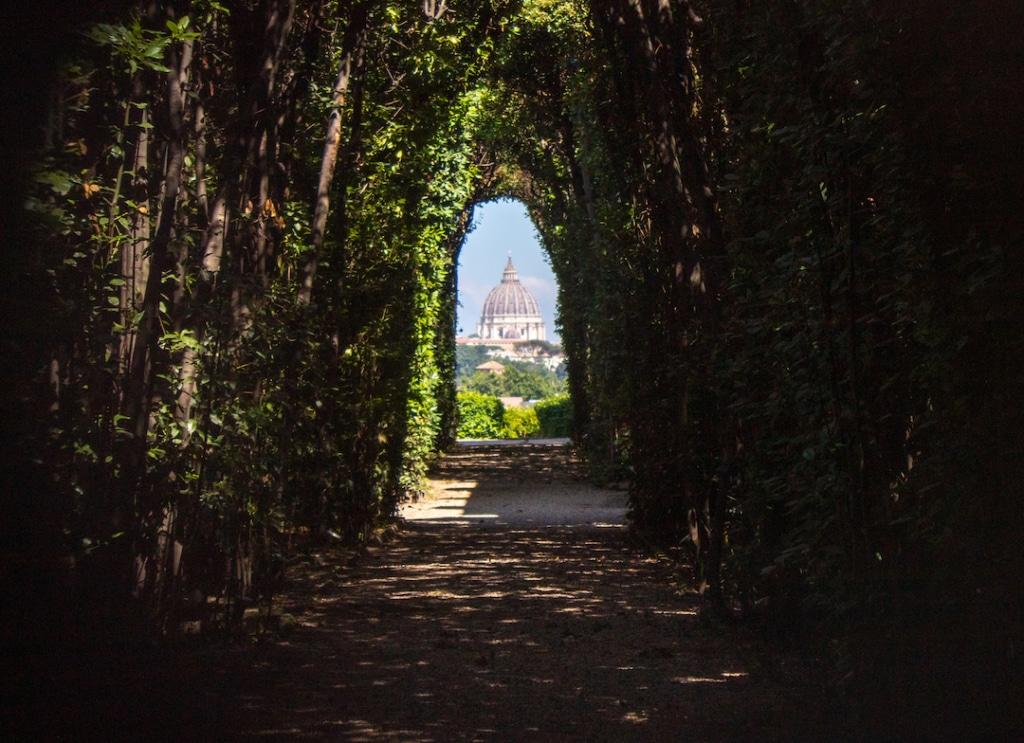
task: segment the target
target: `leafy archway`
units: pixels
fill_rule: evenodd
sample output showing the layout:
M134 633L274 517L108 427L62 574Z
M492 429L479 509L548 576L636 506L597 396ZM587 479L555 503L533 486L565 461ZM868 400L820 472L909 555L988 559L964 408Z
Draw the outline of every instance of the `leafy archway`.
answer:
M1021 461L1007 432L1023 428L1013 392L1024 349L1019 336L1021 255L1019 99L995 68L1015 44L999 14L863 0L687 3L680 0L475 0L455 9L442 2L267 0L236 3L172 0L101 17L69 49L48 100L18 253L4 295L18 310L5 356L16 361L8 423L36 461L19 464L18 538L99 578L79 583L86 598L143 608L144 626L166 630L219 595L217 622L237 623L246 604L272 595L287 545L316 536L361 541L412 490L453 434L454 263L474 203L503 195L526 203L558 278L577 442L595 477L628 477L636 533L691 560L698 585L719 609L794 608L851 629L884 625L897 649L915 621L898 612L907 595L938 603L934 585L952 585L956 602L971 603L974 579L998 586L1019 567ZM1009 610L991 610L1011 630Z

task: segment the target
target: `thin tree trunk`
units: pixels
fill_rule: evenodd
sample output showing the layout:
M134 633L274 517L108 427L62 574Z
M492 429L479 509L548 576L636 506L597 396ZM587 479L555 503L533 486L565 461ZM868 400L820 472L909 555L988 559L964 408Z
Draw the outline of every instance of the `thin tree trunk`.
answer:
M150 582L147 576L155 577L157 571L149 572L146 562L148 556L142 546L146 539L145 531L151 527L160 504L143 502L138 494L144 476L154 381L156 377L155 360L161 328L159 315L163 294L163 278L176 215L184 161L184 88L191 56L191 42L187 42L174 59L167 77L167 113L169 126L161 208L156 231L150 246L150 265L142 305L138 336L131 356L124 408L132 436L124 464L126 495L138 502L136 509L137 527L142 531L135 536L143 539L136 544L135 572L133 590L139 592L139 582Z
M207 145L206 117L204 105L201 98L197 98L194 110L195 156L196 198L199 213L202 218L202 226L205 230L209 225L209 203L206 179Z
M330 193L341 144L343 116L346 101L353 74L353 69L368 19L368 5L360 2L353 8L343 42L342 55L333 94L333 106L329 115L311 228L311 248L303 268L297 299L301 305L308 305L311 301L326 230L330 204Z
M204 281L209 282L220 272L224 250L229 214L228 202L230 197L230 189L226 184L218 192L209 213L206 237L203 247L201 260L202 270L208 275L203 277Z
M131 199L137 204L131 219L128 239L123 244L121 250L121 276L123 283L120 289L121 320L123 327L119 351L119 378L127 382L127 376L137 337L135 319L141 305L149 271L150 217L149 213L148 180L149 122L148 109L141 109L132 165ZM126 390L121 390L123 399Z

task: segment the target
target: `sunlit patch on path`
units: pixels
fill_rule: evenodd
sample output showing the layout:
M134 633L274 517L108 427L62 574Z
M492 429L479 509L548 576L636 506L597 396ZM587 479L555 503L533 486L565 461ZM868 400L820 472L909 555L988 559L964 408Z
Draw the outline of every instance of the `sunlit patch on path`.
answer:
M699 619L699 599L683 590L676 567L629 550L624 537L625 494L587 486L565 447L459 448L439 466L425 499L406 508L403 531L388 547L375 548L356 562L331 554L318 555L295 571L285 606L298 625L292 635L263 647L256 663L229 671L246 685L239 707L247 734L262 737L365 741L538 740L790 740L815 736L813 687L797 666L775 663L769 674L732 630L706 627Z
M461 445L452 453L422 499L405 505L399 514L408 521L437 524L445 523L486 526L568 526L625 527L627 497L624 492L599 488L588 483L571 469L561 470L558 463L565 462L565 441L549 440L512 448L490 442L474 442ZM450 473L459 479L446 479Z

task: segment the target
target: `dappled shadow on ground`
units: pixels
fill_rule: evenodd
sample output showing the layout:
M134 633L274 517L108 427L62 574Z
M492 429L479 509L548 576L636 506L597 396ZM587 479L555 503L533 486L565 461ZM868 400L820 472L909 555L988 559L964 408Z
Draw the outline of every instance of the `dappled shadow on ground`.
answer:
M625 547L623 529L577 527L493 529L451 524L408 524L394 544L370 554L353 566L325 555L304 570L289 595L287 608L300 622L294 634L261 650L258 662L234 676L245 683L239 703L249 736L348 740L793 740L819 737L816 692L799 667L776 664L769 671L759 665L731 632L706 628L698 617L698 599L679 592L671 565L633 553Z
M819 689L802 662L778 656L767 659L734 628L707 625L698 617L699 598L683 592L677 566L630 550L621 521L596 528L586 513L570 525L515 524L480 526L471 519L406 521L391 543L356 556L342 549L310 555L292 564L282 606L293 619L291 631L253 644L213 647L134 664L131 673L109 688L82 672L91 690L74 705L78 719L59 726L59 739L312 739L357 741L562 740L599 741L766 741L819 740L837 736L823 728ZM476 491L556 501L567 492L586 492L566 448L491 450L485 447L448 456L434 473L434 487L455 480L473 481ZM92 700L111 699L92 713L92 726L82 726Z
M474 480L478 482L511 488L526 484L548 484L556 480L582 482L587 478L578 460L571 456L570 445L559 440L551 440L556 443L546 443L539 441L535 443L461 443L439 461L431 473L432 477L443 480Z

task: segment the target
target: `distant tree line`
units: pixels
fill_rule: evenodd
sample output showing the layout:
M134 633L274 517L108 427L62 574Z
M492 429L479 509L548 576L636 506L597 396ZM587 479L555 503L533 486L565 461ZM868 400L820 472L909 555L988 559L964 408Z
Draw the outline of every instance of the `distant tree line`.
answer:
M541 399L564 392L565 385L556 372L539 363L520 360L512 360L498 356L489 356L487 347L458 345L456 359L456 384L459 389L474 391L498 397L516 396L528 399ZM503 372L477 371L476 367L488 361L496 361L504 367Z

